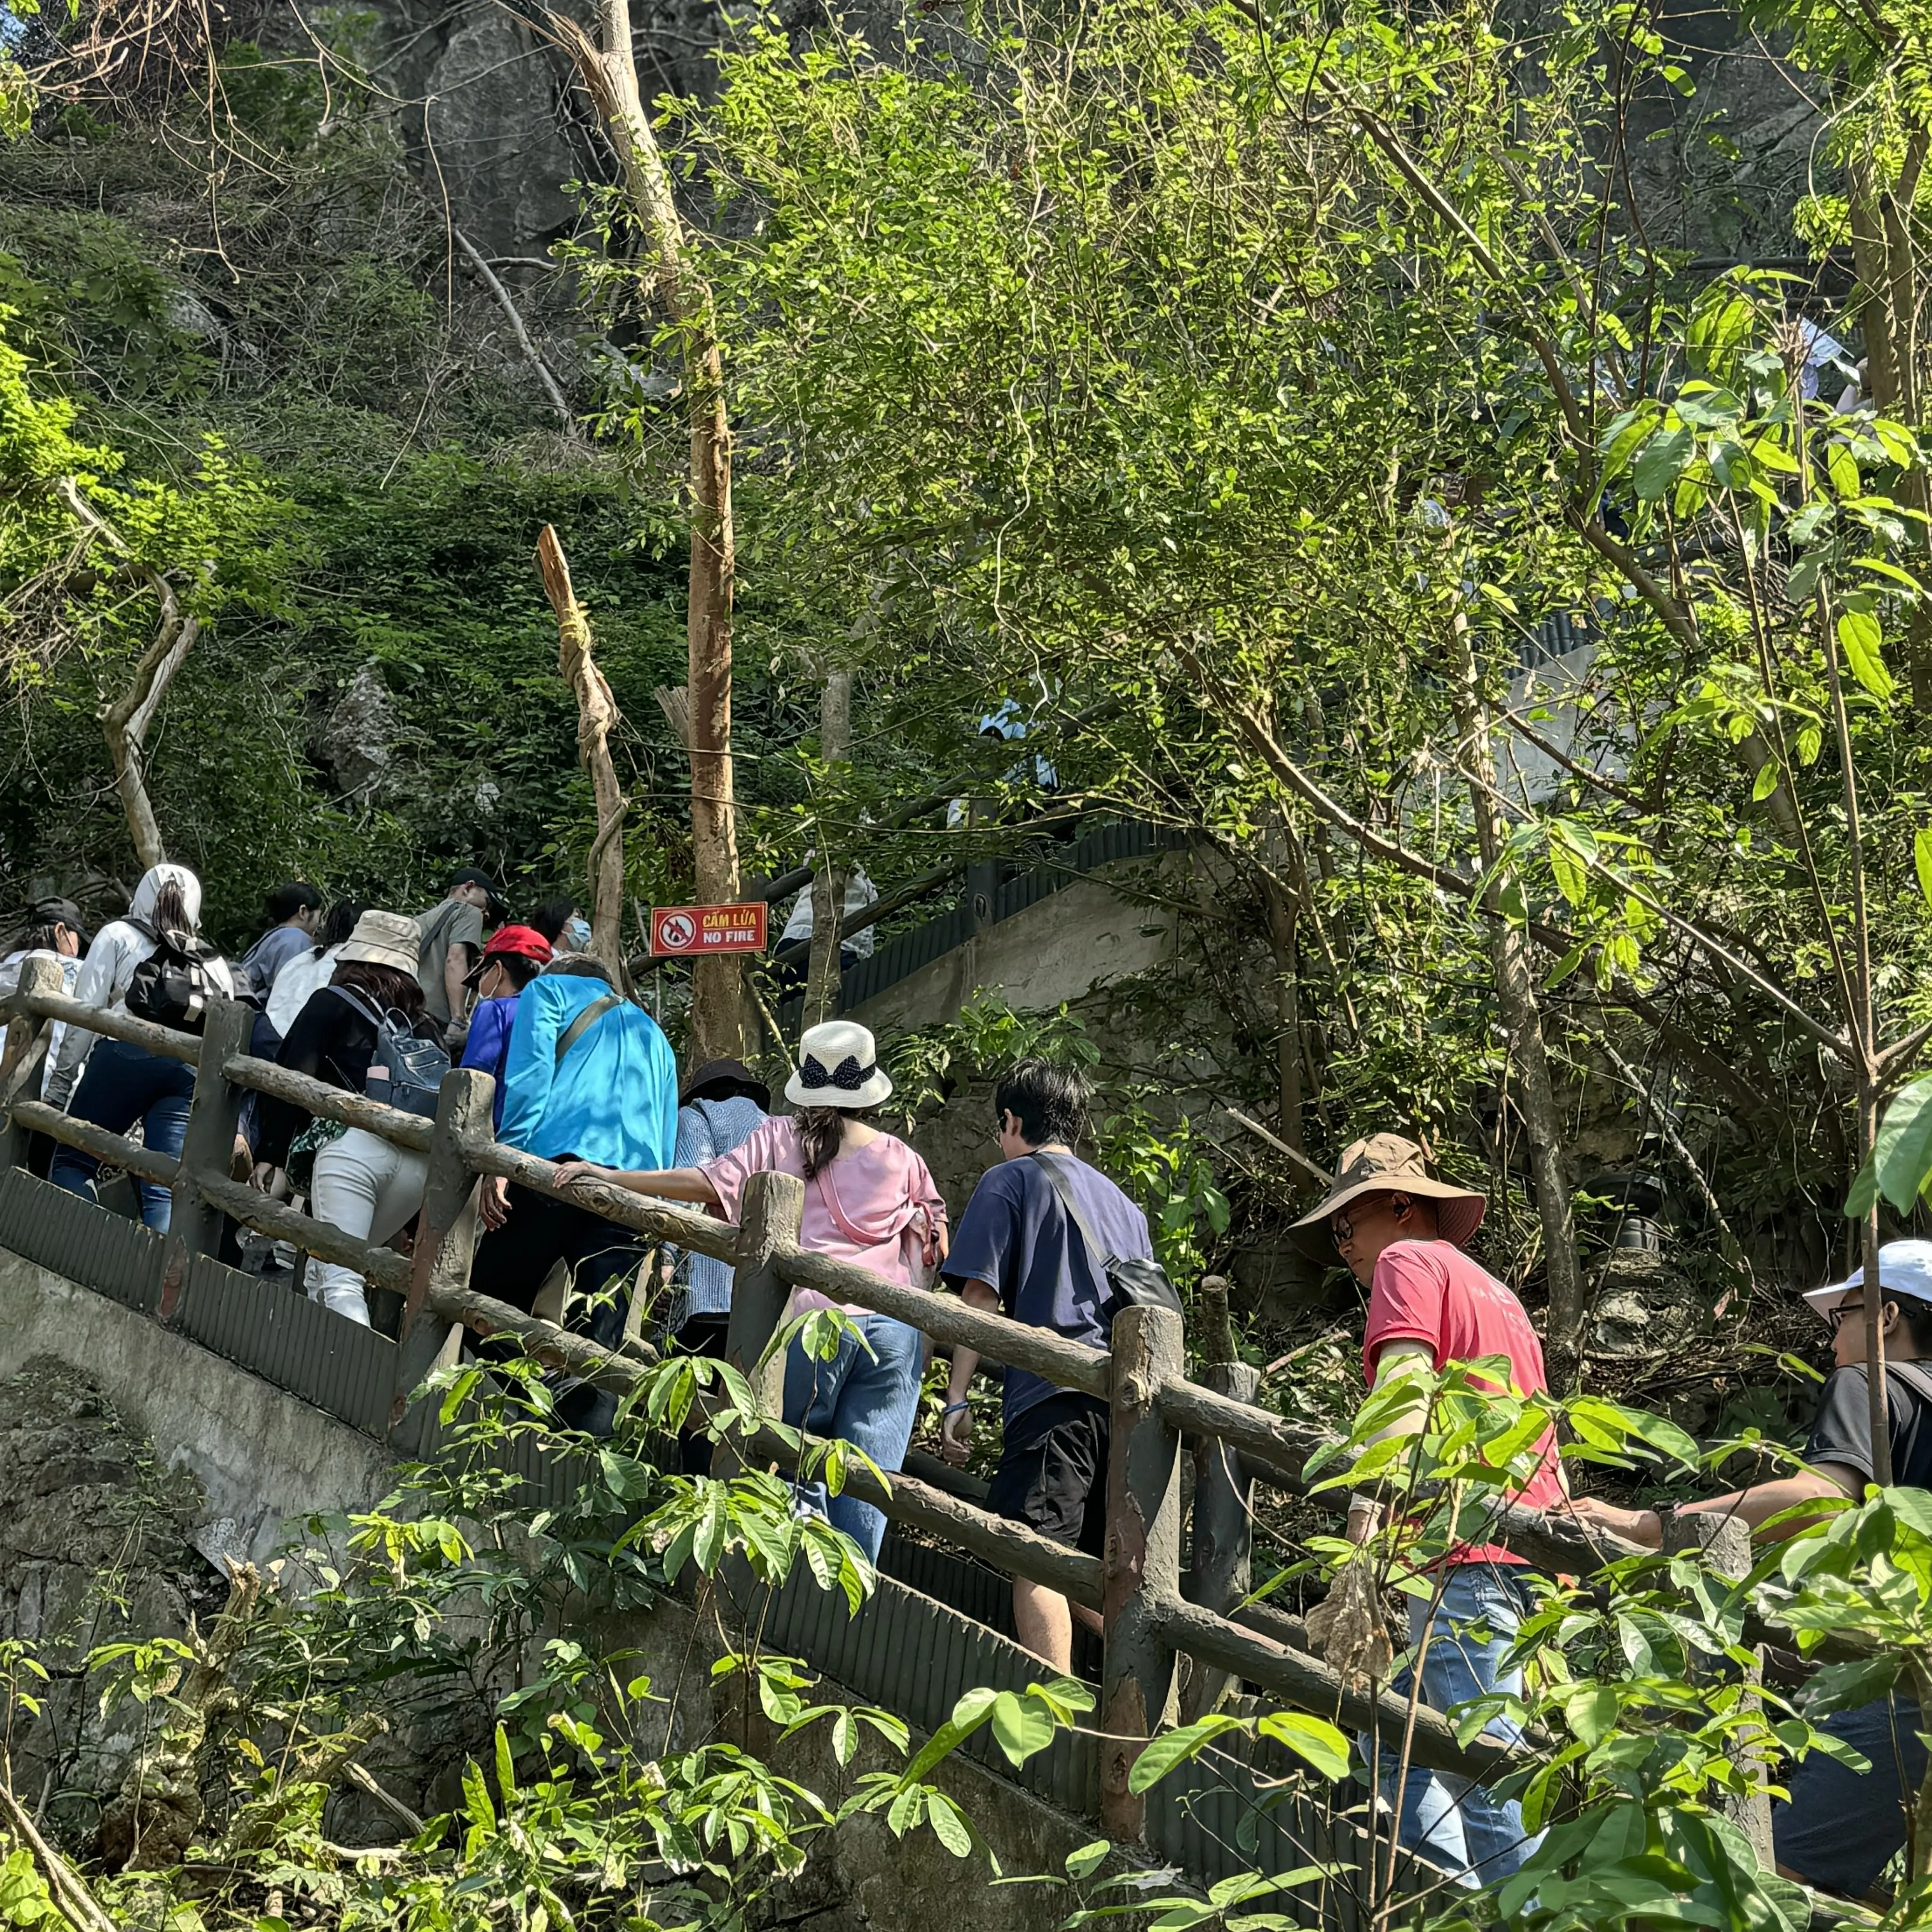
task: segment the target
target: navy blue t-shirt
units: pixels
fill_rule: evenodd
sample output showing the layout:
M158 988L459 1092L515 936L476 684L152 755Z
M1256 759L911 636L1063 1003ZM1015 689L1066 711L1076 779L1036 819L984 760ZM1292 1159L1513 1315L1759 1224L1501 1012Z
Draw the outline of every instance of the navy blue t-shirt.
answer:
M1102 1350L1110 1344L1099 1312L1108 1294L1096 1257L1090 1256L1038 1160L1026 1156L993 1167L982 1177L954 1234L942 1274L954 1282L978 1279L997 1289L1003 1311L1011 1318ZM1147 1217L1109 1178L1076 1157L1056 1156L1086 1220L1118 1259L1153 1258ZM1063 1393L1057 1385L1027 1370L1008 1367L1004 1379L1004 1413L1006 1424L1040 1402Z

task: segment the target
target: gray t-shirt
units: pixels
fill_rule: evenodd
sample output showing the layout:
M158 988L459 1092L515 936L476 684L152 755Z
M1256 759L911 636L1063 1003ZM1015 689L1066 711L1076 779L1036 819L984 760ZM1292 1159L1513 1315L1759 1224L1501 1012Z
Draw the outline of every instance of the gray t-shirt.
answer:
M422 939L417 976L424 992L426 1012L441 1025L447 1025L452 1018L445 984L445 971L451 946L460 943L479 954L484 942L484 919L481 910L464 901L448 898L417 919Z

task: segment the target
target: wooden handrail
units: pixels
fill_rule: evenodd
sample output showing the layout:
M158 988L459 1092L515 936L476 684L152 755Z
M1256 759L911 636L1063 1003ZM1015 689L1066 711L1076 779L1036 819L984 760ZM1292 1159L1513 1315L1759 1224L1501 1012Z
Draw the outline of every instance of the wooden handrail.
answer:
M22 1124L65 1144L72 1146L151 1182L171 1186L176 1179L179 1164L174 1157L159 1154L129 1139L71 1116L39 1100L16 1100L10 1112Z
M902 1286L835 1256L785 1245L775 1250L772 1264L778 1275L792 1286L816 1290L834 1301L848 1304L898 1319L938 1340L973 1348L988 1360L1030 1371L1064 1388L1106 1400L1110 1384L1108 1354L1010 1318L971 1309L956 1297Z
M64 994L35 993L17 990L7 1003L10 1011L26 1011L44 1018L63 1020L77 1030L139 1046L151 1053L194 1064L198 1063L202 1045L200 1037L159 1025L124 1012L114 1013L87 1004Z
M1366 1689L1352 1686L1328 1665L1181 1600L1169 1599L1157 1606L1156 1619L1174 1648L1258 1684L1288 1703L1358 1732L1377 1732L1386 1745L1398 1746L1412 1717L1414 1726L1409 1753L1411 1762L1428 1769L1452 1772L1485 1782L1532 1766L1536 1760L1523 1748L1479 1736L1466 1747L1447 1718L1424 1705L1411 1710L1409 1698L1386 1690L1372 1696Z
M747 1196L744 1228L604 1184L560 1188L556 1165L487 1138L488 1084L476 1073L451 1078L436 1124L232 1049L246 1038L239 1017L224 1008L205 1047L230 1089L245 1087L442 1160L457 1184L466 1172L498 1176L599 1214L620 1227L733 1264L757 1320L734 1330L743 1366L772 1402L776 1365L760 1366L788 1291L799 1288L908 1323L940 1340L1112 1404L1117 1461L1127 1472L1126 1516L1110 1525L1106 1565L904 1472L882 1480L860 1467L848 1472L847 1493L1011 1574L1108 1612L1108 1694L1117 1703L1137 1680L1157 1690L1175 1651L1258 1682L1294 1705L1391 1733L1411 1720L1407 1700L1349 1687L1325 1664L1303 1652L1300 1621L1266 1605L1232 1604L1227 1615L1180 1600L1174 1445L1184 1434L1226 1444L1248 1472L1300 1491L1310 1456L1338 1445L1330 1432L1277 1416L1181 1375L1178 1322L1128 1327L1130 1340L1168 1334L1154 1354L1128 1360L798 1246L799 1184L763 1176ZM213 1136L189 1168L34 1101L16 1100L13 1118L152 1180L176 1185L178 1212L187 1189L233 1218L408 1294L413 1270L404 1257L359 1240L213 1170ZM644 1364L470 1289L466 1248L461 1262L416 1285L424 1312L481 1333L512 1335L530 1352L617 1390L636 1386ZM1492 1511L1491 1535L1547 1570L1588 1572L1637 1546L1588 1531L1573 1520L1509 1504ZM129 1017L100 1014L61 994L16 996L14 1009L63 1019L202 1067L205 1042ZM1466 1748L1441 1718L1417 1712L1411 1754L1415 1762L1478 1780L1528 1762L1526 1751L1480 1738ZM746 1459L786 1466L801 1454L795 1434L768 1426L735 1445ZM1129 1823L1134 1814L1125 1779L1136 1748L1115 1739L1103 1772L1103 1792ZM1125 1738L1144 1730L1151 1709L1135 1720L1126 1696Z
M734 1226L688 1208L652 1202L631 1190L606 1183L582 1183L566 1190L556 1182L556 1164L494 1140L478 1142L464 1149L464 1164L473 1172L511 1180L554 1198L590 1209L617 1224L656 1241L664 1242L731 1264L738 1259L739 1232Z
M411 1270L408 1258L389 1248L376 1246L347 1234L333 1226L273 1200L248 1184L196 1172L191 1177L194 1186L206 1200L237 1222L289 1242L323 1261L354 1270L377 1286L406 1294Z
M374 1101L364 1096L250 1055L228 1057L223 1063L222 1075L228 1082L299 1108L314 1116L367 1131L394 1144L418 1153L428 1150L434 1126L430 1119Z

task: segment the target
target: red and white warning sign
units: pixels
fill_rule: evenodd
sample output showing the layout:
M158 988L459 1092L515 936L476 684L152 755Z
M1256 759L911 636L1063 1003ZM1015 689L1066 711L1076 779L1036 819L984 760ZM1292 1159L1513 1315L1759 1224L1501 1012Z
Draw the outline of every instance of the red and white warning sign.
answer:
M758 952L764 950L767 940L769 906L761 901L747 903L652 908L650 922L650 951L654 958L700 956L713 952Z

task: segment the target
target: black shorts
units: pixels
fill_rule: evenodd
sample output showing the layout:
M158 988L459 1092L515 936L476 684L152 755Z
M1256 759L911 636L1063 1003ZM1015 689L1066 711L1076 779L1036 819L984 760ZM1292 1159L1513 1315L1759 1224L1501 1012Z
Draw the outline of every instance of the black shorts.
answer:
M1054 1396L1025 1411L1006 1430L998 1466L989 1487L988 1508L1003 1518L1022 1522L1054 1542L1099 1557L1103 1553L1110 1424L1109 1409L1088 1396L1070 1394Z

